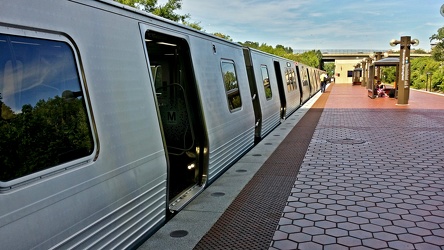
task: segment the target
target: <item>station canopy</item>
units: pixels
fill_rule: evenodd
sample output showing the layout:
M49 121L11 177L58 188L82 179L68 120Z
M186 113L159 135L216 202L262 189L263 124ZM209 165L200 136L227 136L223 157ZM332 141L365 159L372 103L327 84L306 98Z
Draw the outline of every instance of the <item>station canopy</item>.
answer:
M373 65L376 66L397 66L399 63L399 57L388 57L374 62Z

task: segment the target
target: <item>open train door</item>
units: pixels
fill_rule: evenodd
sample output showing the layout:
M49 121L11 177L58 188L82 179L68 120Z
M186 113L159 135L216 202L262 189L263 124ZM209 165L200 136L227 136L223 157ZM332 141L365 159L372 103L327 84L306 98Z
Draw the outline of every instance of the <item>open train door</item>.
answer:
M158 108L159 120L161 124L168 162L167 182L169 211L174 212L180 210L202 191L206 182L207 162L203 148L207 145L207 135L205 131L201 105L194 74L189 46L185 38L178 37L146 29L145 35L146 50L153 79Z

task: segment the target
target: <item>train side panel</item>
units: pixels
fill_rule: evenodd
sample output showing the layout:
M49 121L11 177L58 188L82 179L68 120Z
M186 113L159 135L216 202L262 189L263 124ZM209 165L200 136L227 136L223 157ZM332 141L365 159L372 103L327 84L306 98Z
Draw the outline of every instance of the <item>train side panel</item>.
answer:
M279 65L280 69L282 75L281 76L283 80L284 90L286 102L286 110L284 119L290 115L300 107L301 101L301 94L299 88L300 85L297 77L295 63L286 59L281 58L283 59L275 60L275 66Z
M303 64L299 63L297 63L297 72L298 78L300 85L301 99L301 103L305 103L310 97L310 83L307 70L307 66Z
M82 96L73 99L85 101L87 121L84 125L90 127L92 139L92 151L86 155L40 171L1 182L0 205L0 241L5 249L47 249L52 247L67 248L125 248L160 225L165 220L167 167L152 86L144 54L137 21L122 15L113 15L115 9L96 2L77 3L65 1L32 1L5 1L0 10L0 33L8 38L12 45L17 37L27 40L28 49L34 51L32 59L40 60L36 66L38 74L48 76L52 69L43 69L41 65L55 55L45 57L33 46L41 41L49 41L66 46L71 50ZM12 70L7 69L9 64L2 58L0 70L4 79L9 73L17 84L18 78L25 85L25 78L14 76L27 74L29 69L26 65L33 60L25 58L14 60ZM54 96L58 101L66 89L59 89ZM6 93L8 82L3 80L1 91ZM101 8L90 8L87 4L95 4ZM75 20L66 13L76 13ZM28 89L36 87L32 83ZM23 115L17 111L16 116ZM36 89L34 93L41 93Z
M274 69L274 64L273 60L274 56L255 50L247 49L243 52L247 53L246 58L251 64L251 68L253 77L250 81L250 85L256 84L250 88L257 90L256 96L260 109L256 112L260 112L260 116L256 115L256 120L258 132L256 136L260 139L264 137L276 127L280 122L281 101L280 100L276 72Z
M199 91L201 94L206 125L208 133L209 149L208 178L210 182L212 181L228 167L254 145L254 112L253 107L243 54L242 47L220 40L214 38L200 39L196 37L190 38L196 77L199 83Z

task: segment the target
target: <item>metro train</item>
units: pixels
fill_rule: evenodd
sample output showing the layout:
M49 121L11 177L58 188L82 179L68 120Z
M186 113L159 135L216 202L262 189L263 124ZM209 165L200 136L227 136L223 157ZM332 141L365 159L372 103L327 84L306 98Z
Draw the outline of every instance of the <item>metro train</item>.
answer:
M171 214L179 211L289 115L320 90L320 70L240 45L108 0L34 0L2 1L0 12L0 103L1 107L0 130L0 241L2 249L126 249L135 247L165 224Z

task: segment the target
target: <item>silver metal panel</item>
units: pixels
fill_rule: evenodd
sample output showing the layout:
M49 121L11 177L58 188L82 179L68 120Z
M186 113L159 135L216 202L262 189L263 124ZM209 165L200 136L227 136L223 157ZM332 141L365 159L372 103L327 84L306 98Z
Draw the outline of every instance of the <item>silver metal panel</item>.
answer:
M193 61L195 73L202 102L204 103L203 107L206 125L208 132L209 147L208 151L209 155L208 177L210 181L219 173L228 167L240 156L253 146L254 140L254 112L251 99L245 64L243 57L242 47L234 44L211 38L203 39L196 37L190 37L190 47ZM242 103L241 109L231 112L229 110L222 77L221 68L221 60L229 60L234 62L237 76ZM213 44L216 52L213 51Z
M300 85L300 83L298 82L295 64L295 62L284 59L280 59L281 70L283 79L285 79L285 69L287 68L287 64L292 65L289 67L294 70L295 76L297 82L296 84L297 88L293 91L288 92L287 88L285 85L285 89L286 103L287 105L286 110L286 116L288 116L294 112L300 106L301 102L300 89L299 91Z
M276 72L274 69L274 65L273 60L276 56L271 55L258 51L250 50L252 62L254 70L257 87L258 95L259 100L262 114L262 118L261 123L262 123L261 138L262 138L266 135L275 127L280 123L280 115L281 103L279 97L278 82L276 78ZM263 82L261 71L261 66L263 65L267 66L269 76L270 84L272 91L272 98L268 100L266 99Z
M143 50L138 23L144 17L135 13L125 16L112 13L124 11L99 2L86 1L82 4L66 1L45 1L31 2L23 0L3 2L0 11L0 23L24 27L22 31L23 35L36 35L32 30L38 30L42 33L53 33L64 34L75 45L74 50L81 66L80 71L89 94L90 107L89 111L95 122L96 132L96 140L101 146L96 160L80 166L67 166L67 170L39 180L31 180L27 183L0 194L0 241L5 249L49 248L66 239L71 243L80 247L89 245L93 248L103 246L126 246L165 220L166 196L166 160L149 76ZM88 4L96 4L99 8L89 8Z

